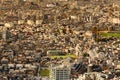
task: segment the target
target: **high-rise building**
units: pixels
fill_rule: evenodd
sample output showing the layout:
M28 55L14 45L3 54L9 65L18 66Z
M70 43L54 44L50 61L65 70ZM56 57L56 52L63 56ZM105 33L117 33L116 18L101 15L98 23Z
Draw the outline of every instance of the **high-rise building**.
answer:
M4 30L2 34L3 41L4 39L5 41L10 38L10 32L8 30Z
M71 71L70 68L66 67L52 67L50 73L50 80L70 80Z

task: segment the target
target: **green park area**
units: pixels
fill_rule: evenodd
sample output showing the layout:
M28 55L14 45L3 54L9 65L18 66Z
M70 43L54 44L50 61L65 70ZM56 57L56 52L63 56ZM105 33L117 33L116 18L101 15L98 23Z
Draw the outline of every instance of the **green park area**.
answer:
M101 33L101 36L106 37L120 37L120 33Z
M39 72L40 76L47 76L48 77L50 72L51 71L47 69L44 69L40 70L40 74Z
M63 58L64 59L69 57L74 59L78 57L73 54L68 54L66 55L58 55L50 56L51 59L59 58Z

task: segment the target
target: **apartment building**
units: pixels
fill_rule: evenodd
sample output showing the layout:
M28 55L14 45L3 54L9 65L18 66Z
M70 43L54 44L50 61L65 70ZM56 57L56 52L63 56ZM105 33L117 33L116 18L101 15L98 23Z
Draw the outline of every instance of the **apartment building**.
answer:
M71 70L69 68L65 67L53 67L52 69L51 67L50 76L50 80L70 80L70 78Z

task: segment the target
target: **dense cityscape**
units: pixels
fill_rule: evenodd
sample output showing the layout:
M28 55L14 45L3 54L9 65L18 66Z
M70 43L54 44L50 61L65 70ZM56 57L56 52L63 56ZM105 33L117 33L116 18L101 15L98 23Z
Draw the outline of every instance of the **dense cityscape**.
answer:
M0 0L0 80L120 80L120 0Z

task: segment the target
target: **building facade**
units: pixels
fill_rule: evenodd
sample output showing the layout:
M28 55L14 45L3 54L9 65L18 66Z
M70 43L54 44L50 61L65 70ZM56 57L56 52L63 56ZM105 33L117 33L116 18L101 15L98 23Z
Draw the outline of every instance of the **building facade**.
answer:
M52 68L50 72L50 80L70 80L70 78L71 70L68 68Z
M10 32L7 30L6 30L2 32L2 39L6 41L6 40L10 38Z

